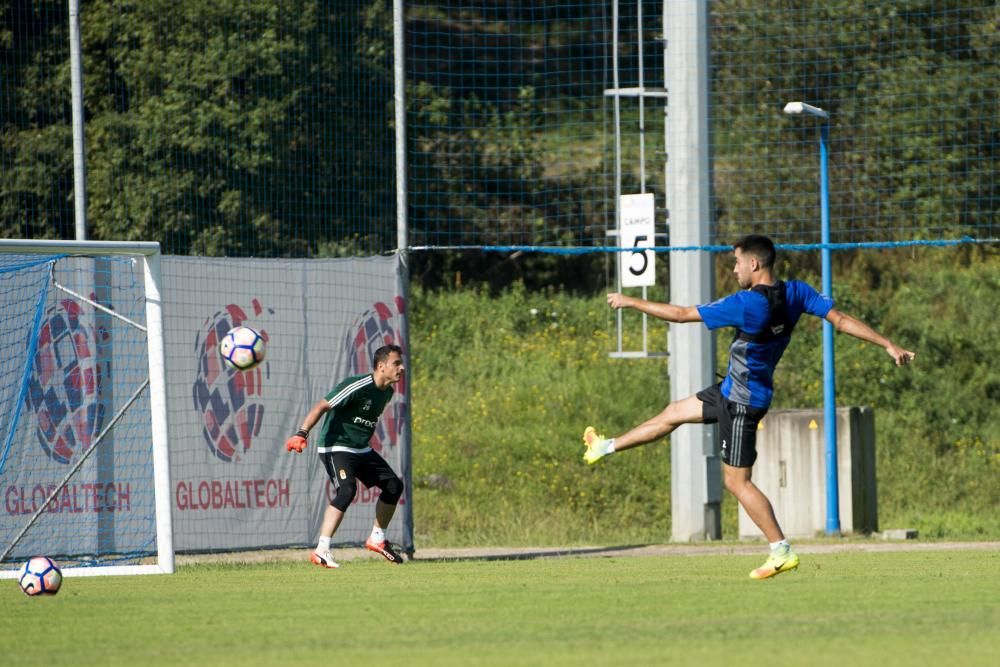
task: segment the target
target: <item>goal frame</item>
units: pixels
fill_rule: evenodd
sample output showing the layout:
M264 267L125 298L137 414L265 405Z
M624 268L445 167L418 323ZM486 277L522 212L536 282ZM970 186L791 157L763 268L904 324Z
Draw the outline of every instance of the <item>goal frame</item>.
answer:
M69 567L62 570L65 576L89 576L148 574L167 574L175 572L175 558L173 542L171 489L169 463L165 352L161 290L161 255L159 242L80 241L0 240L0 253L11 254L65 255L80 256L120 256L131 257L141 263L144 278L150 412L157 551L154 564ZM17 578L17 569L0 569L0 579Z

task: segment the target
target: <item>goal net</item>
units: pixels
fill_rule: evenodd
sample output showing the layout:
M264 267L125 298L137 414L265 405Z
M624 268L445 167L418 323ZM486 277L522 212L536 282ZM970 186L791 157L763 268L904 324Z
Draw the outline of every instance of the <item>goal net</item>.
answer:
M159 284L159 245L149 243L0 241L0 552L0 577L11 577L23 560L36 555L50 556L73 574L118 574L174 571L167 458L162 325Z

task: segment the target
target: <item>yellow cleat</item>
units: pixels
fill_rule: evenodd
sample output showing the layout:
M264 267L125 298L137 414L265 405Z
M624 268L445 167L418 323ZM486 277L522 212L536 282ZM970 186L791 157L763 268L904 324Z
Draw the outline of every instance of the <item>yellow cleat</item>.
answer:
M789 549L780 554L772 553L764 564L750 572L749 576L753 579L759 580L773 577L781 573L796 569L799 567L799 557Z
M588 464L593 464L600 460L611 452L609 445L609 441L603 435L599 435L591 425L584 430L583 439L586 449L584 456L584 461Z

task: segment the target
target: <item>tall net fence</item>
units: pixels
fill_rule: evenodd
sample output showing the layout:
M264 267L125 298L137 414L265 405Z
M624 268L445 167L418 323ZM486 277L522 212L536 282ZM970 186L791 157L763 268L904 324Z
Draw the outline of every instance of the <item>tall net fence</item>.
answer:
M1000 74L1000 10L992 2L812 2L762 9L759 3L737 0L711 4L712 118L716 223L715 238L724 243L753 228L786 243L818 243L818 121L781 114L787 101L804 101L829 111L829 172L831 241L841 243L998 237L997 207L1000 202L997 81Z
M395 187L392 118L392 10L384 2L291 0L278 3L260 0L209 2L162 0L99 0L82 3L80 15L85 93L89 236L95 239L160 241L165 253L224 256L329 256L376 253L395 246ZM0 3L0 121L2 128L0 228L6 238L73 238L73 174L67 1L4 1Z
M608 107L603 91L610 86L611 9L606 4L576 0L536 3L411 2L406 28L409 91L410 237L412 245L439 247L491 245L576 246L603 244L608 221L614 224L613 184L609 179L609 135L605 113ZM634 58L625 65L634 68Z
M187 0L90 0L81 7L90 239L159 241L166 253L257 257L366 255L395 249L396 242L393 9L388 0L232 0L215 4ZM836 243L997 239L1000 11L990 0L909 0L890 4L841 0L761 6L748 0L720 0L709 4L713 243L725 244L744 231L762 231L787 244L814 244L818 239L816 123L782 114L784 103L799 99L830 111L830 217ZM670 20L671 1L522 0L414 1L405 4L409 245L413 247L490 247L524 245L548 249L605 246L614 223L615 145L621 144L621 193L651 191L657 196L658 222L665 231L664 165L671 148L663 145L664 100L646 100L641 125L638 100L621 100L621 134L615 137L610 87L664 86L663 16ZM73 177L68 10L65 0L0 0L0 234L17 238L73 238Z

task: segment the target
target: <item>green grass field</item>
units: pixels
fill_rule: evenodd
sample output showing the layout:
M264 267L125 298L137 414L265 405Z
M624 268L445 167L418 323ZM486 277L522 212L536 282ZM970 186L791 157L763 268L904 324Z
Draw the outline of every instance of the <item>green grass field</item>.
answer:
M399 567L368 559L350 561L334 572L295 562L242 565L191 565L170 576L70 578L56 598L30 599L22 595L13 581L5 580L0 591L0 657L3 665L361 665L776 665L994 665L1000 646L1000 553L986 550L810 554L799 570L762 583L745 578L761 557L732 555L595 558L560 557L517 560L414 561Z

